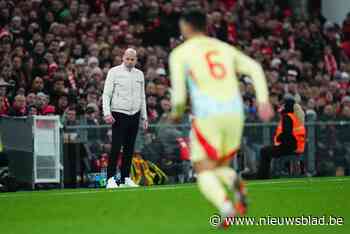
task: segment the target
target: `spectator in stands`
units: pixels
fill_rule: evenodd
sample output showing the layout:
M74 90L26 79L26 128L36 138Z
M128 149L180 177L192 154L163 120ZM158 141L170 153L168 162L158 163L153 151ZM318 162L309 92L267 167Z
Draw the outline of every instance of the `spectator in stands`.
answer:
M150 95L147 97L148 113L148 118L150 123L158 122L159 114L157 110L157 97L152 95Z
M67 108L69 103L68 102L68 96L63 94L62 96L59 96L56 112L57 114L62 115L65 111Z
M32 116L40 114L39 113L37 107L34 105L30 105L28 108L28 116Z
M346 17L343 23L342 32L343 32L344 40L345 41L350 41L350 12L349 12Z
M44 90L44 82L42 78L37 76L38 77L35 77L32 83L32 87L31 92L37 93L45 91Z
M332 50L330 46L326 46L324 50L324 61L326 69L329 75L334 76L336 72L338 69L338 65L334 55L333 54Z
M10 108L8 114L10 116L18 116L16 117L23 116L27 116L28 112L26 105L26 100L25 96L21 95L17 95L14 100L13 106L11 107Z
M32 92L31 92L27 94L26 99L26 104L29 106L37 104L35 103L36 101L36 94Z
M99 103L99 101L97 93L98 92L92 91L88 93L86 97L86 101L89 103L95 103L97 106Z
M171 109L171 104L169 99L167 98L162 98L160 102L160 108L159 112L158 112L160 116L166 115L170 113Z
M7 96L7 87L9 87L9 84L2 79L0 77L0 99L1 97L0 104L1 107L0 110L1 115L7 115L8 113L9 108L10 104L8 99Z
M54 112L56 112L55 107L51 105L47 105L43 111L40 113L43 115L53 115L57 114Z
M86 124L91 126L95 126L99 125L98 114L98 106L93 103L91 103L87 105L86 114ZM89 141L93 141L94 142L99 140L98 137L98 130L100 129L88 129L88 137Z
M78 122L76 114L76 109L72 107L71 107L67 109L65 115L66 113L66 124L69 125L78 125Z
M49 96L41 92L37 94L38 99L37 106L41 114L44 115L55 113L56 110L54 106L53 105L49 105Z
M325 106L323 112L319 118L319 120L324 121L334 121L336 118L336 112L334 106L331 104L329 104Z
M5 106L5 98L4 96L0 96L0 116L5 116L9 113L8 112Z
M344 106L342 110L340 115L342 120L346 121L350 121L350 107L348 106Z

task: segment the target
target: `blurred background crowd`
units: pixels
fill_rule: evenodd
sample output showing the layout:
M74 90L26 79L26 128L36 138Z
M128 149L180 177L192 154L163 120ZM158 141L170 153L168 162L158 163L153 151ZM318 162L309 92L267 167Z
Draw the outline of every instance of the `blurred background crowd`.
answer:
M103 125L101 102L104 82L108 69L121 63L122 54L127 47L134 47L138 53L138 67L144 72L146 81L147 109L150 123L158 123L171 110L168 65L168 53L181 42L177 22L182 11L189 7L197 7L206 11L209 23L208 34L234 45L263 64L268 82L272 103L277 111L280 101L285 95L290 93L303 107L307 114L314 115L319 120L350 120L350 12L341 26L326 20L321 14L319 8L314 7L308 15L297 15L292 8L280 1L238 0L205 0L195 1L173 0L65 0L0 0L0 116L55 115L62 115L65 125L78 125L83 118L86 125ZM247 121L253 122L257 120L254 91L250 78L242 76L240 80L240 86L245 105ZM100 145L100 151L108 153L110 145L109 133L107 131L105 144ZM96 137L97 133L90 131L89 136L100 140L105 137ZM152 135L145 135L147 139L142 142L152 142ZM180 134L174 128L172 134Z
M208 33L239 48L263 64L268 80L271 93L271 99L276 108L282 96L288 93L293 94L306 110L316 113L319 119L350 118L349 60L350 52L350 13L341 26L328 21L316 9L307 17L296 17L292 9L277 5L271 5L271 1L247 1L225 0L217 1L203 0L199 1L169 0L148 1L136 0L103 1L51 0L10 1L0 0L0 31L0 87L0 115L54 114L65 115L68 121L73 121L79 116L86 115L96 122L101 124L101 94L108 69L121 63L121 57L124 49L131 46L137 49L139 58L138 67L145 72L148 112L151 122L156 122L171 109L167 63L169 51L181 42L177 24L181 11L188 7L199 7L207 12L209 22ZM249 77L241 77L241 90L246 106L247 118L253 122L256 118L256 108L253 88ZM11 85L6 91L5 84Z

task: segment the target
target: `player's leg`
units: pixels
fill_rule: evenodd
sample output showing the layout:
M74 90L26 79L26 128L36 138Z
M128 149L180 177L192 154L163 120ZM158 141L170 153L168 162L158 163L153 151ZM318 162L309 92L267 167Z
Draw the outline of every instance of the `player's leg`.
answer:
M219 142L218 135L215 128L211 127L206 120L198 120L192 124L193 126L191 134L191 159L194 165L195 170L197 175L197 180L198 186L200 191L208 201L212 203L219 211L222 214L233 213L233 207L232 203L228 197L225 188L215 173L215 170L217 166L217 159L219 158L217 148Z
M222 217L231 217L235 216L235 210L232 201L228 197L227 193L224 186L220 180L215 173L215 168L217 167L217 163L214 161L208 159L200 161L194 163L194 168L196 172L197 176L197 183L200 191L206 199L214 205L220 213Z
M197 177L197 182L200 190L204 196L209 201L217 208L220 213L221 218L221 222L218 227L226 229L230 227L230 223L229 218L236 217L236 210L233 204L231 199L229 199L226 191L223 184L217 176L214 170L218 167L217 162L209 160L205 160L198 162L194 163L194 167L198 176Z
M230 167L230 164L232 160L230 160L224 163L220 163L216 169L215 168L215 173L217 176L228 189L234 189L233 185L235 180L237 179L237 174L234 169Z
M232 165L232 159L229 160L221 162L215 170L215 173L217 176L228 188L234 192L234 202L235 202L234 206L237 212L241 215L245 215L247 211L248 206L247 199L247 190L246 190L244 181L242 179L230 165Z
M222 150L222 157L219 161L218 167L215 170L215 172L218 177L227 187L235 192L235 206L237 210L241 215L245 214L247 208L246 195L246 190L243 182L232 167L230 167L233 158L235 157L240 146L244 123L243 116L237 115L230 116L226 116L220 121L222 125L223 139Z
M221 119L220 120L222 131L223 137L221 147L221 155L218 167L215 171L217 175L223 182L227 186L231 189L234 182L238 177L234 169L229 166L232 160L236 155L240 147L241 140L243 129L244 119L243 121L243 116L237 115L232 115L230 116L226 116Z

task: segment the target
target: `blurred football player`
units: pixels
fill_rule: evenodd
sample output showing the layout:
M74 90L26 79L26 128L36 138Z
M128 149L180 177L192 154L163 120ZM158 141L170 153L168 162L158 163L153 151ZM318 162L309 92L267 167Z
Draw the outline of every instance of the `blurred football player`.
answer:
M197 176L198 185L201 192L219 211L223 219L222 227L228 226L226 217L234 217L237 213L243 215L247 209L245 188L241 180L229 165L240 146L244 122L244 111L242 99L239 90L238 74L248 75L252 80L255 88L258 105L258 114L263 121L268 121L274 114L268 98L268 92L264 74L260 65L237 49L224 42L206 36L207 25L206 20L206 15L197 10L193 10L184 13L179 22L181 33L186 41L172 51L169 59L172 87L172 110L171 117L175 122L181 117L185 110L188 91L190 96L194 118L192 123L191 140L191 157ZM235 191L235 202L228 197L225 186Z

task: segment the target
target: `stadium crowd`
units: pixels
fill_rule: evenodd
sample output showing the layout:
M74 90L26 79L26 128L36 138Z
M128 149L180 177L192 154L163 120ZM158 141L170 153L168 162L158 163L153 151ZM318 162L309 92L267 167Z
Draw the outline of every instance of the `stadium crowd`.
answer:
M128 47L134 47L138 53L138 67L145 73L148 114L151 123L158 123L171 110L170 95L171 85L169 81L167 64L169 51L181 43L177 22L182 11L189 7L199 7L207 13L209 23L208 34L234 45L254 58L263 65L268 81L272 104L278 110L280 102L286 94L292 95L301 104L308 114L313 114L320 120L350 120L350 12L341 26L330 22L322 16L319 9L312 10L308 16L298 15L290 8L283 8L271 1L207 0L196 1L174 0L78 0L0 0L0 116L50 115L55 114L63 116L66 125L77 125L81 116L91 125L103 124L101 98L105 79L108 69L121 63L122 52ZM257 121L256 108L253 86L249 77L240 77L241 92L245 103L247 121ZM105 144L102 151L109 151L110 144ZM90 131L90 136L96 134Z
M296 17L292 9L281 9L276 5L270 6L262 1L237 1L233 0L211 1L184 1L180 0L168 1L124 0L116 1L37 0L25 1L7 1L1 0L0 5L1 12L0 51L1 58L0 65L1 94L0 115L54 114L65 115L70 119L86 114L101 123L101 94L106 73L110 67L120 64L123 50L130 46L137 48L139 60L138 66L145 72L148 112L151 121L156 122L171 109L167 65L167 57L170 50L180 43L177 21L182 10L187 7L200 7L206 10L209 22L208 34L235 45L263 64L269 83L272 101L276 108L282 96L290 92L307 110L317 113L320 119L339 118L350 118L349 60L350 52L350 13L341 26L327 21L316 11L311 13L309 17ZM240 84L249 120L255 120L256 108L253 89L249 77L242 77ZM7 84L11 85L7 95L4 86Z

